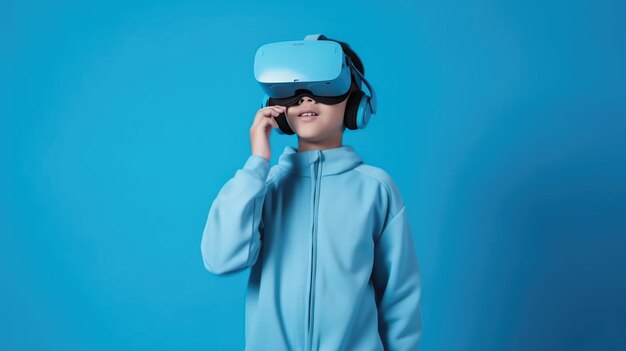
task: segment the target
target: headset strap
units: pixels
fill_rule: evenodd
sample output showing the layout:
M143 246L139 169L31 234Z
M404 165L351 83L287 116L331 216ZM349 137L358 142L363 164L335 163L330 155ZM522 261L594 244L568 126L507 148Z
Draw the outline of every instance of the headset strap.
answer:
M357 73L357 74L360 78L362 82L364 82L368 89L370 93L370 105L372 109L372 113L375 114L376 112L377 105L376 101L376 94L374 89L369 83L366 79L361 73L354 65L350 57L344 54L345 57L351 67L352 67L353 71Z
M352 68L354 72L356 72L358 76L365 84L370 93L370 105L373 113L375 114L376 112L377 103L376 94L373 88L361 73L354 65L352 61L349 56L344 53L344 56ZM324 34L311 34L305 36L304 40L320 40L320 38L325 38Z
M323 36L322 34L310 34L305 36L304 40L319 40L319 38Z

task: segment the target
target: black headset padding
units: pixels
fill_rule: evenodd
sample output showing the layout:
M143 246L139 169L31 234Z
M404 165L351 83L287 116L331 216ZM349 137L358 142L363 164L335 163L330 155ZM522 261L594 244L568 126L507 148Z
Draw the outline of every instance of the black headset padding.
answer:
M358 110L359 105L363 96L364 96L364 91L358 90L354 91L349 95L345 110L344 119L344 124L348 129L353 130L358 129L356 118ZM287 121L286 117L284 113L280 113L275 119L278 125L282 132L286 134L291 135L296 134L290 127Z
M281 130L283 132L286 134L291 135L295 134L295 133L290 127L288 124L286 117L284 113L280 113L280 115L276 117L275 118L275 119Z
M352 92L349 97L346 106L344 118L344 123L348 129L353 130L359 129L358 128L356 119L359 105L363 96L364 96L364 92L360 90Z

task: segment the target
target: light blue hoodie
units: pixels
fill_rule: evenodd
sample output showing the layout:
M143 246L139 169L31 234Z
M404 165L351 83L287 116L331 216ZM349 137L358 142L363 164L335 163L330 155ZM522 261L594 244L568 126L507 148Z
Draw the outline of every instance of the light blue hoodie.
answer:
M246 350L278 351L283 350L417 350L422 330L420 273L404 202L393 179L382 169L365 164L351 146L345 145L337 148L299 152L291 146L286 146L276 166L271 167L265 158L252 154L241 169L221 188L209 211L201 242L202 259L207 270L218 275L238 272L250 266L245 310L246 316Z

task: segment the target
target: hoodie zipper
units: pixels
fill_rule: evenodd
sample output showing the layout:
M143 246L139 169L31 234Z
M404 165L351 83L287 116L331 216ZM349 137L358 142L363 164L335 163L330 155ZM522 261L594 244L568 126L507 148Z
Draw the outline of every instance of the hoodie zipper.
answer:
M316 272L317 250L316 246L317 242L317 222L319 203L319 196L321 181L323 154L318 149L317 154L317 158L313 166L315 168L313 172L313 210L311 242L310 264L309 289L307 331L306 350L312 350L314 318L313 320L314 303L315 279Z

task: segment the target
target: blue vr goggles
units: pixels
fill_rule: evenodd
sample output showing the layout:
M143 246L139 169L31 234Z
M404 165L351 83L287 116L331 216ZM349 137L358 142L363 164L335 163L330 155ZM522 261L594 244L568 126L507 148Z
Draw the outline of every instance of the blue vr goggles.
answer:
M375 91L362 74L355 66L349 56L345 54L340 44L320 34L306 36L303 41L286 41L267 44L260 47L255 54L254 67L254 75L265 93L262 101L261 108L276 105L288 106L298 103L302 97L308 96L321 103L330 105L340 103L348 98L344 120L346 127L352 130L365 128L372 114L376 114L376 98ZM280 134L295 134L288 124L285 116L281 113L276 119L280 128L276 129ZM370 95L365 94L361 89L361 82L365 83ZM350 89L353 84L359 89L350 93Z

